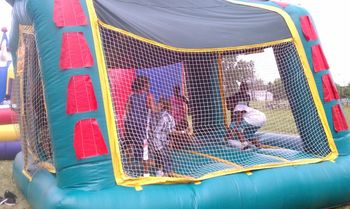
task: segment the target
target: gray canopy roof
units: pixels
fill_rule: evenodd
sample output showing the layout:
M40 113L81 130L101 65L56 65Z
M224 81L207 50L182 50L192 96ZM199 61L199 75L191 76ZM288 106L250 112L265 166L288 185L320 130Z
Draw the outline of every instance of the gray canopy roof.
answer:
M182 48L217 48L238 46L256 44L289 38L291 35L287 25L282 17L275 12L263 9L235 4L224 0L94 0L95 9L99 19L106 23L138 35L170 46Z

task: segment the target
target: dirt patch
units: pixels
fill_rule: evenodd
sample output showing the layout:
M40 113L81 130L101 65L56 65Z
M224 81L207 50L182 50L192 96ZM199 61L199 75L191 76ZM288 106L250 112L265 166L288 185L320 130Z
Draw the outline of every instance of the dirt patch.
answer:
M22 194L17 187L12 177L12 169L13 161L0 161L0 196L4 197L3 196L5 191L8 190L14 193L18 197L17 200L17 204L14 206L1 205L0 208L3 209L29 209L31 208L26 200L23 196Z

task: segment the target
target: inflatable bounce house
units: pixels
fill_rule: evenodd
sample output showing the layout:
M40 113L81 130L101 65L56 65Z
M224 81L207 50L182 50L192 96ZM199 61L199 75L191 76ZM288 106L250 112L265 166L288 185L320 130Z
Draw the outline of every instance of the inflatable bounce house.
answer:
M3 33L0 44L1 48L0 55L0 160L11 160L15 158L16 154L20 151L21 147L19 139L18 126L15 112L11 109L10 105L11 93L12 85L14 77L13 68L11 64L10 58L8 50L8 39L6 34L7 30L6 28L2 28Z
M14 96L20 123L22 152L16 156L13 172L17 184L33 208L80 208L167 209L280 208L326 208L350 203L350 137L346 119L311 17L303 8L284 3L262 0L182 0L174 1L142 0L8 0L14 12L10 47L13 53L15 73Z

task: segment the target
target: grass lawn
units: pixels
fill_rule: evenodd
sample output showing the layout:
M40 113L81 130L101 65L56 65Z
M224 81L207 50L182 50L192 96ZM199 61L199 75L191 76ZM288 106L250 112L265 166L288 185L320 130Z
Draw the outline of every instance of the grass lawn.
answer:
M11 206L1 205L0 208L3 209L29 209L31 208L28 203L20 192L16 186L14 181L12 178L12 165L13 161L0 161L0 196L4 197L3 196L5 191L8 190L16 194L17 198L17 203L15 206Z
M347 121L348 125L350 125L350 106L344 106L343 108L345 109L343 109L345 117Z
M259 102L251 102L250 106L251 106L265 113L267 120L263 127L258 130L262 131L266 131L285 134L298 134L297 128L290 108L285 107L281 108L267 108L265 103ZM344 114L349 125L350 125L350 106L344 106L343 108ZM227 115L227 121L230 121L230 114L228 110Z
M267 107L267 103L263 102L252 101L251 103L250 101L250 106L261 111L265 113L267 120L265 124L258 130L261 131L265 131L277 133L290 134L298 134L297 128L291 111L290 108L283 107L281 108L269 108ZM231 121L230 113L231 112L227 111L227 121Z
M265 108L262 111L266 114L267 120L266 124L259 130L265 131L269 131L281 133L292 134L298 134L298 132L291 112L290 109L279 109L269 110ZM348 107L343 107L344 114L347 121L350 126L350 106L346 106Z

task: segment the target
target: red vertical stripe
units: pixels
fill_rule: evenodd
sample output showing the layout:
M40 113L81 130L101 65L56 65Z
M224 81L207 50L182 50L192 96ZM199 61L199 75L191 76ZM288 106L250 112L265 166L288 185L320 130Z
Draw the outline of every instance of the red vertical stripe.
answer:
M74 132L74 148L76 153L77 159L81 159L89 157L98 156L106 154L108 154L108 150L99 127L98 123L96 119L85 119L80 121L75 125Z
M57 27L72 26L76 26L87 25L87 19L85 15L79 0L54 0L54 13L53 18L55 23Z
M322 76L323 91L324 97L324 101L327 102L332 101L330 100L340 99L339 94L335 85L332 79L329 74L326 74Z
M332 107L332 112L334 127L335 131L338 132L343 131L348 129L348 125L341 108L339 104Z
M97 110L97 103L94 91L92 82L89 76L87 75L78 75L70 78L68 86L68 94L67 99L66 110L67 114L73 114L83 112L87 112Z
M82 32L64 32L63 35L62 46L61 50L60 63L60 68L63 69L80 68L85 67L89 67L93 66L93 59L91 53L84 36Z
M315 72L319 72L324 70L329 69L329 66L325 56L322 49L320 45L319 44L317 45L312 46L312 57L314 69Z
M301 26L303 33L304 36L307 41L311 41L319 39L318 38L317 34L309 16L301 16L300 19Z

